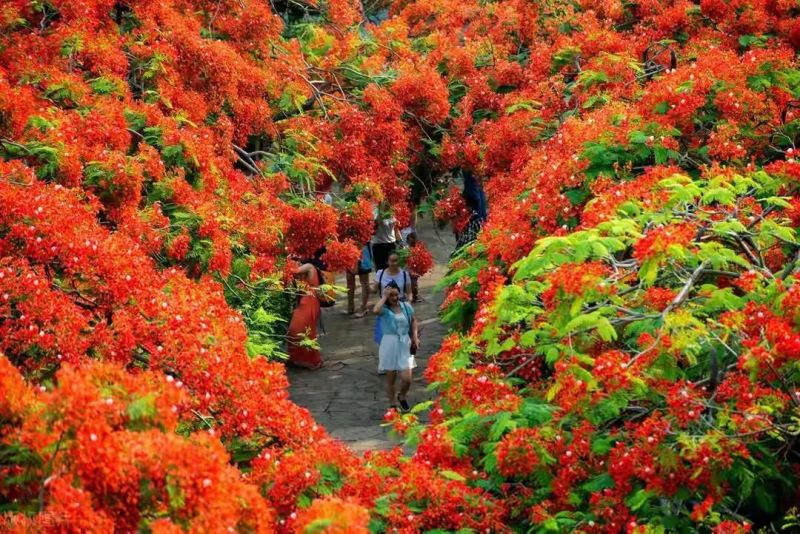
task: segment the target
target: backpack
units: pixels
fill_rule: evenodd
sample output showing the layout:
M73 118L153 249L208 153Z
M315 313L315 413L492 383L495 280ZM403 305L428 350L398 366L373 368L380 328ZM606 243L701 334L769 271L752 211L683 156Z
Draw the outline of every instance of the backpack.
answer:
M336 291L334 287L335 281L335 277L334 273L328 271L324 271L317 267L315 267L320 284L320 287L316 288L315 292L321 308L329 308L334 306L336 302ZM327 288L323 288L322 286L328 286Z

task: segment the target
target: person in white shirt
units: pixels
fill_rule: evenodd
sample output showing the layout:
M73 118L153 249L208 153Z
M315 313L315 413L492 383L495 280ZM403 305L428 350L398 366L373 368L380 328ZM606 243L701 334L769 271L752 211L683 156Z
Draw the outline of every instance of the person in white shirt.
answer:
M373 263L376 270L387 268L389 255L396 249L397 242L402 240L397 224L397 220L391 215L386 215L385 210L381 210L384 214L379 213L376 218L375 225L375 231L371 241Z
M401 301L410 301L412 297L412 283L411 276L408 271L400 267L399 254L393 251L388 255L387 266L385 269L380 269L376 272L375 279L375 290L379 295L383 294L386 287L393 283L399 288Z

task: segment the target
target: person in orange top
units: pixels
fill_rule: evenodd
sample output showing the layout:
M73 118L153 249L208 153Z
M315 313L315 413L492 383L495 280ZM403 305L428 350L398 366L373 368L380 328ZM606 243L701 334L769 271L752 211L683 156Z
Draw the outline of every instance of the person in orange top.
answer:
M318 259L304 260L294 274L295 278L300 284L298 301L291 318L287 334L287 350L291 364L312 370L322 368L323 362L319 348L308 346L304 341L317 341L317 326L321 313L320 301L316 293L322 282L319 275L322 266Z

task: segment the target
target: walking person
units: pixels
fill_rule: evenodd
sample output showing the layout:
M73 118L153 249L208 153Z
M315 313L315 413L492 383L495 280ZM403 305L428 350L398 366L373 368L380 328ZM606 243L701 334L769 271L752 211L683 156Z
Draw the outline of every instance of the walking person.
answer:
M359 318L363 317L367 314L370 294L370 282L369 278L372 271L372 256L369 244L363 246L361 258L354 270L347 270L346 275L348 296L347 315L354 315ZM361 306L357 313L355 310L355 301L356 279L357 277L361 288Z
M382 297L374 307L373 311L382 323L383 334L379 348L379 371L385 372L386 391L389 400L390 408L399 409L404 412L408 412L410 408L407 398L412 379L412 370L416 365L414 355L419 344L418 331L418 325L412 306L400 300L400 290L393 281L384 290Z
M408 271L411 281L411 302L416 303L422 301L422 300L419 294L419 282L420 274L416 273L409 266ZM405 241L412 253L418 242L417 232L412 230L405 237Z
M480 180L470 170L462 170L464 185L462 196L470 213L470 219L465 229L461 232L455 234L456 240L456 248L453 254L457 253L461 249L475 240L487 218L488 214L486 197Z
M320 350L314 346L318 336L317 327L321 313L321 307L317 292L322 282L320 272L322 268L321 262L316 259L304 260L294 274L299 286L300 293L288 327L287 338L287 352L291 364L313 370L321 368L323 364Z
M411 278L408 272L400 267L400 262L399 255L395 250L389 254L386 268L378 270L376 274L375 285L375 291L378 295L382 295L389 286L398 287L399 299L404 302L410 301L412 296L411 283ZM376 321L374 333L374 340L376 344L380 346L382 338L382 330L383 322L379 316ZM378 375L385 373L379 368Z
M373 263L376 270L384 269L387 267L389 254L396 249L398 241L402 240L401 234L397 226L397 221L392 214L388 212L388 206L384 201L378 209L375 220L375 231L371 241Z
M410 244L408 241L408 236L416 233L416 226L418 217L416 208L414 208L411 213L410 221L408 226L404 228L400 231L401 238L406 244L410 246Z

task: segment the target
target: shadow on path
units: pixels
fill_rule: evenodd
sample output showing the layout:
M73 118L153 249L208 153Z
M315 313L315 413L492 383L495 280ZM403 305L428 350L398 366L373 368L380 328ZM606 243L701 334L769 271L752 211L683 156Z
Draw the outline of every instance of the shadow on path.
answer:
M323 310L323 322L326 334L319 337L326 366L316 371L309 371L287 366L291 397L294 402L310 410L315 419L327 429L331 435L347 443L351 449L361 453L368 450L386 449L397 445L389 437L386 429L380 426L389 404L383 385L383 378L377 374L377 347L373 341L375 317L371 315L361 319L344 315L345 297L341 296L335 307ZM433 293L433 288L446 272L446 265L454 246L452 235L447 229L436 233L429 220L419 220L418 234L432 253L436 263L434 270L420 280L420 294L425 301L414 305L421 327L421 344L409 399L412 405L431 398L422 375L430 356L437 351L446 332L445 327L439 323L437 314L442 295ZM343 275L339 275L337 284L344 285ZM361 298L357 292L356 303ZM373 305L375 301L374 295L371 299Z

